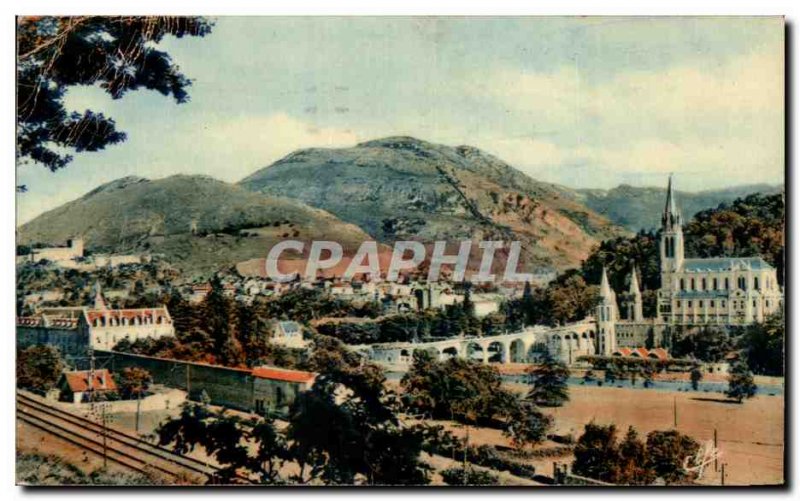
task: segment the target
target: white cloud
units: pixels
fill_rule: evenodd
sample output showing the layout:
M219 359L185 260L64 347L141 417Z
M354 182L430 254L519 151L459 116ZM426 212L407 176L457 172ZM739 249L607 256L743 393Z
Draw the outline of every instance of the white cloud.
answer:
M507 125L505 132L516 127L525 134L509 138L493 132L480 140L480 144L502 158L532 174L551 169L563 172L553 180L572 185L568 167L582 166L617 173L616 181L627 175L677 172L696 177L697 190L716 178L720 185L775 181L783 178L783 48L774 46L767 50L745 54L718 65L683 64L654 71L623 71L608 79L589 81L576 66L564 66L550 73L501 71L482 79L482 85L468 84L467 89L473 96L482 96L525 117ZM597 185L605 184L606 179L598 179Z

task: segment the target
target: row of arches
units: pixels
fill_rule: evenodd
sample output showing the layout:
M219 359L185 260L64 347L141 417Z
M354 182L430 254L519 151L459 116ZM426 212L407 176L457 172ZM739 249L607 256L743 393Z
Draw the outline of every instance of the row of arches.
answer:
M102 316L95 318L92 324L95 327L106 327L127 326L150 325L159 325L167 323L167 319L163 316L158 316L154 317L141 315L143 316L136 316L131 318L125 317L120 318L115 316L108 317Z

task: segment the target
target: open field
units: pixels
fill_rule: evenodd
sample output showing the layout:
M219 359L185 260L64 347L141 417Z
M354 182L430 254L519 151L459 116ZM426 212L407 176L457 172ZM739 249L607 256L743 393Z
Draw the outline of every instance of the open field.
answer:
M715 427L718 435L718 446L722 453L721 462L726 463L726 485L769 485L783 483L784 426L784 398L779 396L758 396L741 404L731 403L718 394L706 394L589 387L570 387L571 401L563 407L549 411L555 417L557 433L572 433L579 436L585 422L614 423L623 434L628 426L633 426L643 435L653 430L674 429L674 412L677 408L677 429L701 442L712 439ZM711 469L700 482L719 486L721 476Z

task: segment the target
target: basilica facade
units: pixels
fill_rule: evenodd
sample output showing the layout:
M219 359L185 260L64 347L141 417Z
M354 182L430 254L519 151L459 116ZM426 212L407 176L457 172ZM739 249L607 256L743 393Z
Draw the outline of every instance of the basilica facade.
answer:
M673 327L688 327L717 326L725 328L763 322L766 317L782 309L783 293L778 283L776 269L759 257L693 258L685 258L682 217L676 206L672 182L670 177L662 220L660 243L660 265L661 283L657 295L657 315L653 318L643 318L642 299L635 268L631 270L629 291L621 316L614 291L610 285L604 269L601 280L600 300L595 315L598 326L599 353L610 356L620 347L640 347L648 343L662 346L666 331Z

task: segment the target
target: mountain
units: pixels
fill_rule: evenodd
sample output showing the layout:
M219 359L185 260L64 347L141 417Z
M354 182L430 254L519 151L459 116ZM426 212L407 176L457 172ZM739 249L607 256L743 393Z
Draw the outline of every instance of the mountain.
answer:
M552 266L562 268L578 265L599 241L626 232L576 200L576 194L565 188L533 180L496 157L470 146L448 147L409 137L391 137L362 143L350 148L299 150L243 179L239 184L246 189L272 196L288 197L333 213L341 219L357 225L382 242L415 238L428 242L439 240L518 240L522 243L524 260L528 267Z
M107 183L79 198L41 215L17 229L18 244L26 245L37 244L62 245L71 236L82 236L88 250L99 252L163 254L169 261L188 272L209 272L244 261L264 257L273 243L288 238L300 240L323 239L337 240L351 251L369 237L359 228L341 221L327 212L307 206L295 200L267 196L205 176L178 175L152 181L137 177L127 177Z
M576 190L577 199L596 212L609 218L612 222L635 232L641 229L658 228L666 197L666 188L644 187L635 187L628 185L621 185L610 190L588 189ZM706 209L718 207L722 203L729 203L737 199L753 193L772 194L783 192L784 187L780 185L755 184L716 190L709 190L697 192L676 192L676 203L687 221L696 213Z

